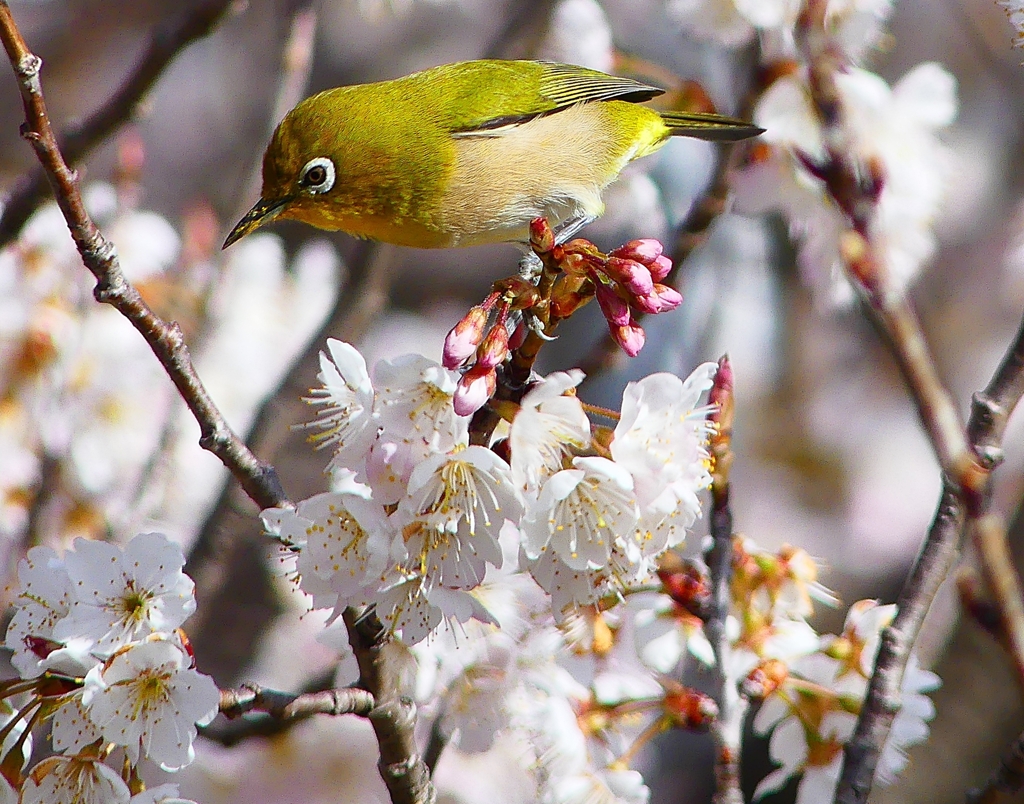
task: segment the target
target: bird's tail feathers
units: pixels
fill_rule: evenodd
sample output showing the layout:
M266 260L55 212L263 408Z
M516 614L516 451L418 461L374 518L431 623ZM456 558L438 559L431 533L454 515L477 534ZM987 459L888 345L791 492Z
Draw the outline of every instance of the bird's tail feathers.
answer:
M669 127L671 136L684 136L713 141L735 141L749 138L760 134L765 130L749 122L736 118L710 113L664 111L659 113L665 125Z

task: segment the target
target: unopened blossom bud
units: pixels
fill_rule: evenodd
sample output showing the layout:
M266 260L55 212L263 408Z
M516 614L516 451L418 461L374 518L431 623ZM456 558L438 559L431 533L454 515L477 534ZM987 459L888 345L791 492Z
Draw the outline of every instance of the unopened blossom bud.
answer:
M689 688L681 687L680 689L668 691L663 704L665 713L670 719L674 727L686 729L699 729L706 728L718 715L718 708L714 701L709 696Z
M498 321L489 331L477 349L476 369L492 369L503 362L508 354L509 334L504 322Z
M655 283L652 292L648 294L635 296L630 300L632 305L643 312L651 314L657 314L675 309L682 301L682 296L675 290L667 286Z
M456 413L461 416L471 415L481 408L493 394L496 388L496 373L493 368L481 369L475 366L462 376L458 382L453 398L453 406Z
M554 234L547 220L542 217L534 218L530 223L530 242L535 251L542 253L550 252L555 243Z
M628 326L631 321L631 315L628 304L611 288L603 283L595 280L595 294L603 314L610 326Z
M578 292L560 295L556 298L552 298L550 305L552 319L565 319L569 317L580 307L589 300L590 297Z
M645 332L638 324L630 324L623 326L618 326L610 325L611 334L616 343L631 357L635 357L641 350L645 342Z
M609 257L602 269L610 278L619 283L631 293L640 296L645 296L651 293L653 289L653 280L647 267L636 261L613 257Z
M475 306L450 330L445 339L443 350L442 365L449 369L456 369L466 361L477 349L484 337L484 331L489 317L487 309L482 306Z
M699 616L705 613L711 598L711 588L707 572L694 561L678 559L673 562L663 560L657 572L658 577L662 584L664 593L670 596L675 603L686 611ZM666 555L676 555L671 553Z
M630 241L609 252L609 256L618 257L636 261L646 266L650 266L663 252L663 246L658 240L651 238L644 238Z
M575 238L564 245L565 254L574 253L584 255L595 256L600 253L595 245L591 242L583 238Z
M770 659L763 662L751 671L743 681L741 685L741 691L747 697L753 700L762 700L779 688L789 676L788 668L785 662L777 659Z
M502 294L509 309L521 310L528 309L536 305L540 300L540 294L535 285L521 277L508 277L495 285L502 287Z
M662 254L650 263L647 266L655 282L660 282L671 272L673 264L670 258Z
M552 290L550 298L550 309L553 317L563 319L568 317L584 303L588 300L589 296L582 292L582 288L588 280L585 274L566 273L562 275L556 282Z
M584 255L576 253L565 253L559 261L559 266L565 273L573 275L586 275L589 271L589 263L587 259Z

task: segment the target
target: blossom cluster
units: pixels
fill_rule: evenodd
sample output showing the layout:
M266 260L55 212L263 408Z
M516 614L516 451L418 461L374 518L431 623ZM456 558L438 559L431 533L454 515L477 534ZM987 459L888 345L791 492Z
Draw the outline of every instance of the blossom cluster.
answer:
M706 635L704 621L709 593L707 570L699 559L682 559L673 551L662 556L657 577L648 584L623 591L622 600L575 608L555 618L542 591L523 573L501 573L478 590L499 625L469 621L457 634L445 630L413 647L418 663L416 694L424 715L438 721L441 731L464 752L489 751L504 733L519 738L538 787L538 800L555 804L580 804L596 800L643 804L650 795L639 774L628 768L641 747L665 729L704 730L718 714L714 701L680 684L693 663L711 668L718 661ZM834 605L838 602L817 580L818 567L805 551L785 545L773 553L740 536L734 545L726 653L721 657L723 677L737 696L761 703L753 723L757 734L770 735L770 756L780 766L757 785L755 799L771 794L797 776L799 802L827 801L832 798L844 744L849 738L866 691L882 629L892 618L895 607L864 599L851 606L841 635L818 634L809 623L816 602ZM889 784L906 764L906 748L925 739L934 708L923 693L936 687L939 680L912 660L904 679L901 707L878 768L878 782Z
M507 562L499 537L507 531L513 548L509 564L518 562L551 597L557 614L617 593L652 576L658 555L681 542L700 511L698 491L708 485L707 412L698 402L712 384L716 364L701 365L685 382L669 374L656 374L630 385L624 393L622 415L614 430L593 427L573 390L583 378L580 372L557 373L536 383L500 434L500 448L469 443L468 420L455 414L452 401L459 376L419 355L379 362L372 384L362 357L354 347L332 339L321 359L321 383L309 401L322 407L312 440L335 451L330 463L335 490L300 502L295 510L271 509L263 513L267 528L296 553L300 584L320 608L374 605L381 620L410 644L422 639L445 618L488 617L471 592Z
M648 238L632 240L605 254L584 238L559 243L545 218L535 218L530 225L532 253L525 264L556 275L546 297L523 275L502 280L481 304L475 306L447 333L441 365L448 369L461 371L453 399L455 413L469 416L483 406L497 389L497 368L509 358L511 350L523 345L528 328L541 330L571 316L578 309L595 297L614 341L628 356L636 357L647 339L638 317L672 311L683 301L680 293L662 282L670 274L673 264L659 241ZM536 318L536 308L542 309L546 322ZM512 320L511 313L518 313L518 320Z
M755 726L771 738L772 757L783 766L761 783L760 797L802 773L801 791L821 791L823 778L834 783L835 764L865 692L880 632L893 610L865 600L853 607L843 636L819 636L809 623L815 602L837 602L817 580L817 566L806 552L789 546L771 554L739 536L734 545L728 652L719 658L704 633L709 581L701 560L680 558L686 534L701 512L699 493L710 483L708 394L720 368L703 364L685 380L659 373L627 385L614 428L594 425L574 391L583 375L564 371L536 380L486 446L470 443L466 420L454 414L455 373L415 355L377 364L372 381L358 350L334 339L321 357L321 381L308 400L322 410L312 423L312 442L331 449L331 491L300 501L294 509L267 509L263 521L294 561L293 576L317 608L332 609L332 620L346 607L371 607L386 627L412 649L418 661L416 694L423 710L464 752L488 751L504 733L524 743L541 801L568 804L597 800L645 802L649 793L630 761L653 736L668 728L703 729L718 715L713 700L680 684L689 656L708 667L722 661L722 674L738 696L764 701ZM930 705L920 694L935 678L914 672L908 675L907 728L895 731L882 777L898 773L902 748L923 738ZM801 716L815 700L818 721ZM460 622L458 629L436 629L444 620ZM337 646L337 630L323 640ZM809 750L827 742L834 750Z
M126 804L177 800L174 785L145 790L137 771L145 761L175 771L193 761L197 725L209 723L219 710L220 694L212 679L196 671L190 649L179 627L195 609L193 581L182 571L184 560L181 548L159 533L143 533L133 538L123 549L110 543L81 539L62 557L48 547L33 547L19 566L19 587L5 641L23 681L6 684L7 693L28 698L17 712L10 710L7 719L28 735L24 725L40 715L50 722L53 754L23 773L24 763L5 762L0 801L19 801L13 788L21 787L21 801L55 804L68 801Z

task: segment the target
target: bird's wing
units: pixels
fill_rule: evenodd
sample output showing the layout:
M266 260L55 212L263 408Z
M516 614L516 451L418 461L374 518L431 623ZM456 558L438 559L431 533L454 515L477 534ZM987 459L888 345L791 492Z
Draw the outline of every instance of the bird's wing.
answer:
M503 129L582 103L615 100L641 102L662 94L664 90L629 79L610 75L579 66L541 61L505 62L494 60L466 63L465 94L460 93L462 102L453 106L460 111L448 123L449 131L456 136L493 136Z

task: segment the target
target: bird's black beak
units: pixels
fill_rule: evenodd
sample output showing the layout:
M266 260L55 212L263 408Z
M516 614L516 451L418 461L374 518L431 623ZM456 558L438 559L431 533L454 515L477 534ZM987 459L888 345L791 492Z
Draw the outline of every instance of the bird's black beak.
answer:
M224 250L240 239L273 220L279 215L290 199L265 200L261 198L253 207L235 226L226 239L222 247Z

